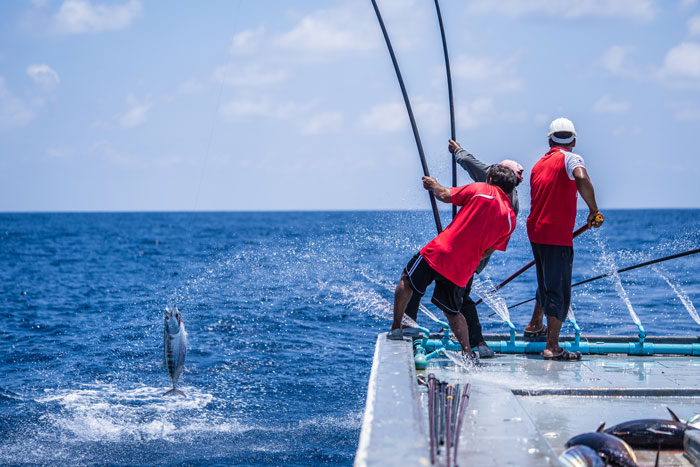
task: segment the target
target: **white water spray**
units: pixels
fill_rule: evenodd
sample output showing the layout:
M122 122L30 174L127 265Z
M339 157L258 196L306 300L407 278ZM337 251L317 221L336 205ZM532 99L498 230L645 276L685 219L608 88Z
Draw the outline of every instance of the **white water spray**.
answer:
M618 295L624 302L632 319L637 326L641 326L641 321L634 310L628 295L621 282L619 275L616 271L619 269L606 244L602 238L599 232L594 232L593 236L601 251L601 259L604 271L612 271L611 275L607 276L607 280L613 284Z
M510 317L508 307L506 303L490 279L482 279L475 277L473 281L472 288L475 294L495 312L499 315L504 322L510 322Z
M363 271L359 271L361 275L370 282L374 284L384 288L393 294L394 292L394 286L388 283L379 280L370 276ZM421 304L418 309L425 314L428 318L435 322L439 323L443 323L443 320L441 320L432 313L428 308ZM409 317L405 313L402 319L402 323L411 327L419 327L418 323Z
M656 265L651 267L669 286L674 292L683 304L693 320L700 325L700 317L694 305L687 294L680 285L672 282L669 273L664 271Z

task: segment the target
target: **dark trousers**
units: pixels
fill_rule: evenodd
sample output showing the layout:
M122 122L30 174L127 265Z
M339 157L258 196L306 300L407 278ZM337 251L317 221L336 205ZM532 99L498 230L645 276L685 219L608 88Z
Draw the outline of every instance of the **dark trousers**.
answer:
M545 316L552 316L562 321L566 319L570 305L571 299L572 270L574 254L572 246L551 245L531 243L535 262L538 286L536 296L537 303L543 307Z
M478 316L475 303L469 295L471 291L473 276L465 287L465 294L460 311L466 319L469 331L469 337L470 345L475 346L484 340L481 325ZM422 296L414 291L412 296L404 313L416 322L419 307Z

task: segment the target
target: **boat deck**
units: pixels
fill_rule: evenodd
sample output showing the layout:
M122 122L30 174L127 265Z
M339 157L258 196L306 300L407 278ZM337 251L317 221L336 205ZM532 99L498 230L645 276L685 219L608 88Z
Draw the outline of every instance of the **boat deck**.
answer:
M584 355L582 361L574 362L545 361L538 355L508 354L482 360L476 369L465 370L446 358L429 360L428 369L416 372L411 341L388 341L383 333L378 336L361 435L355 465L430 465L427 406L427 390L416 383L416 375L434 373L438 379L455 384L471 383L471 396L460 436L458 465L495 465L532 466L559 465L557 458L565 450L564 445L571 436L595 430L604 421L608 427L632 419L651 418L669 418L667 406L682 418L687 419L700 411L700 358L687 356ZM681 452L661 452L660 465L691 465ZM639 465L654 465L656 452L636 450Z

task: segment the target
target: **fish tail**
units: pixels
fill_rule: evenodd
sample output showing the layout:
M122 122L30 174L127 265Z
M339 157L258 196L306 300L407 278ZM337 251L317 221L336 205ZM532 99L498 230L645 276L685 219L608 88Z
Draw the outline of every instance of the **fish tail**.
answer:
M184 392L180 391L179 389L174 388L170 390L163 394L163 396L166 396L170 394L178 394L184 397L187 397Z

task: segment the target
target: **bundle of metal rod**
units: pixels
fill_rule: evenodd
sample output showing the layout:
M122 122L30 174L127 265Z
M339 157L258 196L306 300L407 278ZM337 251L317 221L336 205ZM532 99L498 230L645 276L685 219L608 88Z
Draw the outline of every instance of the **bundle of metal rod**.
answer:
M466 412L466 408L469 404L470 392L470 383L467 383L462 392L459 402L459 410L456 419L455 438L453 451L454 451L453 457L455 462L455 466L457 465L458 453L459 439L459 435L461 431L462 424L464 416Z
M452 436L454 432L453 421L453 407L455 388L451 385L447 385L446 390L445 408L446 412L446 429L445 436L446 466L451 467L451 448L453 444Z
M435 436L436 432L435 427L435 410L436 388L436 380L435 375L431 373L428 377L428 399L429 421L430 454L431 464L434 464L436 459L436 447Z

